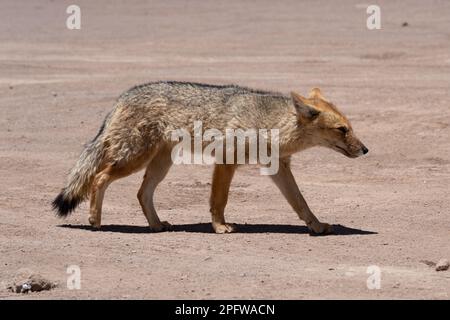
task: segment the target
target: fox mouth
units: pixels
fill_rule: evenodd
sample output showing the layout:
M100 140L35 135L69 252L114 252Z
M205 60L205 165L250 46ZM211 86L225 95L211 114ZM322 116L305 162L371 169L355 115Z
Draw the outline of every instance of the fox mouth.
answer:
M350 153L345 149L337 145L333 146L340 152L350 158L355 158L359 156L355 155L354 155Z

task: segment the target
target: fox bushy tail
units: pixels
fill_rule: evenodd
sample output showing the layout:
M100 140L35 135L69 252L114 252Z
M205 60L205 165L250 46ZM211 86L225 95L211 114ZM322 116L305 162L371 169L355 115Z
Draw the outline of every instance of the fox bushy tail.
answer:
M87 198L89 193L90 187L100 165L103 157L104 146L102 136L104 127L103 125L96 138L85 146L76 164L70 171L66 185L52 203L52 207L60 217L65 217L75 210L77 206Z

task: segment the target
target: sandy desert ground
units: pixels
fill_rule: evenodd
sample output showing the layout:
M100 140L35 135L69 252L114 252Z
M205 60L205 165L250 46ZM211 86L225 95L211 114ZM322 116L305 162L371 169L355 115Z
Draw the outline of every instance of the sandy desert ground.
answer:
M44 1L23 2L10 0L0 2L0 285L0 298L95 298L198 299L241 298L285 299L338 298L348 299L415 298L450 299L450 271L437 272L423 262L450 258L450 1L375 1L381 6L382 30L367 30L366 1ZM95 232L88 227L86 202L67 221L56 218L50 206L86 141L94 137L103 119L120 93L136 84L155 80L181 80L223 84L231 83L284 92L296 90L305 94L316 85L348 115L357 134L370 150L369 155L353 160L326 149L312 149L293 157L293 172L311 208L321 220L337 225L335 236L312 237L268 177L260 176L257 168L240 168L233 182L226 217L238 225L238 233L222 235L212 233L208 208L211 166L174 166L155 194L160 217L174 224L174 232L150 233L136 197L143 172L113 183L106 193L101 231ZM19 295L5 289L17 273L26 269L60 283L51 291ZM74 2L81 7L81 30L66 29L66 7ZM66 289L66 267L75 264L81 267L81 290ZM367 289L367 267L374 265L381 269L381 289Z

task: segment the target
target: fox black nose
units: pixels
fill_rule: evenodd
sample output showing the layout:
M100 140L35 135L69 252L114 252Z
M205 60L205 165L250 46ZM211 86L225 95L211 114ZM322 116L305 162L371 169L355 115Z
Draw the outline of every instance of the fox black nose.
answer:
M363 154L367 154L369 150L364 146L362 148Z

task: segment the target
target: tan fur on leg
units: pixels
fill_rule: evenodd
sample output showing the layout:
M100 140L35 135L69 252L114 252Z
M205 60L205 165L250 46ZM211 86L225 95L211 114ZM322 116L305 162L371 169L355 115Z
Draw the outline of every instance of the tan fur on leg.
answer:
M116 165L107 165L103 170L96 174L91 187L90 204L90 212L89 223L96 228L100 228L101 222L102 205L105 192L108 186L114 181L127 176L143 168L148 162L156 150L155 151L144 154L129 162L120 166Z
M236 165L216 164L214 168L211 197L210 198L210 211L212 215L212 225L216 233L229 233L235 231L232 225L225 223L224 212L225 207L227 203L228 197L229 189L234 173L236 169Z
M296 212L301 220L305 221L309 229L318 234L327 233L332 233L332 227L328 224L319 222L319 221L311 211L300 191L291 172L290 165L290 159L280 159L280 165L278 173L276 175L270 176L285 197L288 202Z
M161 222L154 207L154 192L159 183L164 179L172 164L170 149L168 148L163 148L158 153L148 165L144 177L142 184L138 193L138 199L152 231L158 232L170 229L171 225L165 221Z

